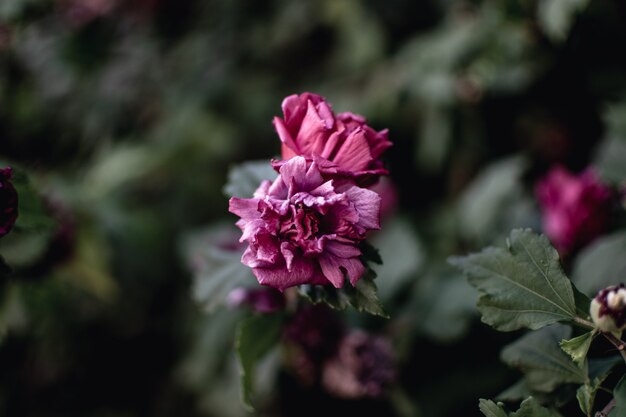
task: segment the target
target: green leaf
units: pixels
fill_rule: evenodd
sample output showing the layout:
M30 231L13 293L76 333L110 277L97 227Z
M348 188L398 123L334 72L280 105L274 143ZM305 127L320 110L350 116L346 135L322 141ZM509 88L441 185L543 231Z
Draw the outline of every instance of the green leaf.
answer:
M532 396L522 402L518 411L508 414L508 417L560 417L559 413L541 406ZM507 417L507 414L503 407L503 403L494 403L493 401L481 399L479 402L480 411L487 417Z
M380 255L379 250L366 241L364 241L358 246L362 253L362 257L365 261L374 263L379 265L383 265L383 261Z
M529 397L521 403L520 408L518 411L510 414L510 417L560 417L560 414L557 412L541 406L533 397Z
M592 341L595 335L595 331L591 331L584 334L568 340L562 340L559 344L563 351L567 353L572 359L576 363L582 368L584 365L586 356Z
M612 137L604 140L601 144L593 165L600 170L600 175L605 179L617 185L620 185L626 182L626 165L624 161L626 157L626 141L622 137L617 138Z
M395 217L385 223L384 227L372 237L371 242L378 248L382 259L384 259L384 264L372 267L380 278L377 283L380 300L388 301L400 291L404 290L413 282L418 271L426 262L425 250L409 221L403 218Z
M231 168L228 174L228 179L224 189L224 194L230 197L251 198L263 180L274 180L278 174L272 167L268 160L262 160L260 161L250 161L239 164Z
M613 395L616 402L615 408L609 413L609 417L622 417L626 415L626 374L620 380L615 387L613 391Z
M619 283L626 274L626 259L623 255L626 251L626 231L621 231L606 236L600 237L580 252L574 263L572 277L573 283L582 291L588 295L593 296L602 288Z
M257 286L257 282L249 268L241 263L241 258L244 248L239 245L238 240L240 233L232 224L218 224L186 236L183 240L181 247L182 254L193 275L192 296L198 302L209 312L213 311L219 306L224 304L230 292L235 288Z
M535 329L561 321L573 320L577 315L574 293L570 282L561 269L558 255L545 236L536 234L528 229L515 229L511 233L507 249L494 247L485 248L482 252L464 257L451 257L449 262L463 270L468 276L469 282L481 292L477 305L484 322L501 331L511 331L524 327Z
M428 337L443 342L450 342L464 335L470 326L476 315L475 305L478 293L457 270L447 265L439 265L420 275L419 281L414 285L409 304L403 313L409 315L419 330Z
M254 373L257 364L264 356L270 352L280 339L282 319L282 315L260 315L253 316L241 322L238 328L236 338L236 348L240 366L241 386L241 398L243 403L249 410L253 410L252 402L253 398Z
M505 411L502 407L503 403L496 403L491 400L481 399L479 401L479 408L482 413L487 417L507 417L507 413Z
M539 2L538 13L538 17L539 23L544 32L555 42L561 42L566 39L578 13L580 13L586 6L589 0L544 0Z
M568 337L571 330L565 326L552 326L527 334L515 342L505 347L501 354L501 359L510 366L521 370L525 375L529 389L541 392L551 392L561 384L570 383L584 383L587 379L586 371L577 366L568 355L559 348L559 341Z
M593 416L593 406L595 399L596 394L602 383L607 375L605 375L600 378L595 378L591 383L587 383L579 387L577 391L576 395L580 408L583 413L589 417Z
M309 285L302 285L297 288L300 294L314 304L325 303L330 307L337 310L344 310L350 305L358 311L386 318L390 317L384 310L378 298L376 286L374 281L375 275L374 271L369 270L357 282L354 288L346 281L343 287L338 289L331 286Z

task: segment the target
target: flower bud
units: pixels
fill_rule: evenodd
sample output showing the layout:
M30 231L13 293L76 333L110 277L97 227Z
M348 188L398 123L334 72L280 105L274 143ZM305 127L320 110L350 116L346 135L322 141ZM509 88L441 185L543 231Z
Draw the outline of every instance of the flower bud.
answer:
M626 326L626 286L623 284L618 284L620 285L608 287L600 291L592 301L590 307L590 312L593 322L599 330L606 332L611 332L622 331Z

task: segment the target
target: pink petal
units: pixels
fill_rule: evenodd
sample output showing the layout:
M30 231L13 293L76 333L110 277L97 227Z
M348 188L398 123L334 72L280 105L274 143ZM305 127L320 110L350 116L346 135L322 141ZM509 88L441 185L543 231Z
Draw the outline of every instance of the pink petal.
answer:
M325 254L319 258L320 267L328 280L337 288L343 287L344 275L344 271L353 286L363 274L365 272L365 268L362 263L358 258L339 258L329 254Z
M372 162L372 158L367 140L366 139L363 130L359 129L349 135L333 159L333 162L345 169L356 171L364 169Z
M367 229L380 229L380 211L381 199L379 195L375 192L367 189L354 186L345 191L345 193L353 203L359 215L359 220L357 224Z
M272 268L253 268L253 272L260 284L270 286L279 290L283 291L287 288L298 285L308 283L314 278L314 273L315 269L311 260L304 258L294 258L292 262L292 267L290 272L285 265Z
M245 199L236 197L232 197L229 201L229 211L232 213L237 215L243 219L250 219L259 217L259 199Z
M320 154L324 148L324 145L329 136L334 125L334 117L331 110L325 102L320 103L317 110L312 101L308 101L307 113L302 121L298 134L295 140L299 149L303 155L307 155Z

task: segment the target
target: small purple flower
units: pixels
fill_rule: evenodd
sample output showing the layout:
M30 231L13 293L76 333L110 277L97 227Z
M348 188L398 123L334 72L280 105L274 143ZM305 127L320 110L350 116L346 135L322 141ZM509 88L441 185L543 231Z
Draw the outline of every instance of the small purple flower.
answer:
M6 235L13 227L18 215L18 196L14 187L10 181L12 177L12 168L8 167L0 169L0 237Z
M543 230L561 254L565 254L579 248L588 243L605 230L609 221L613 194L610 188L601 182L594 170L588 169L578 175L574 175L562 167L555 167L536 185L536 192L543 215Z
M615 332L623 330L626 326L626 287L623 283L615 286L611 286L601 290L592 301L590 307L590 314L597 328L606 332Z
M322 375L322 384L330 393L343 398L378 397L384 393L385 388L395 380L395 368L393 358L393 352L390 342L385 337L371 335L361 331L351 331L340 342L336 355L325 363Z
M302 156L318 162L318 167L326 176L345 177L354 179L359 185L368 186L376 182L379 176L387 174L380 159L384 151L392 145L388 138L388 130L377 132L366 124L366 120L363 116L346 112L335 115L330 106L323 97L310 93L287 96L282 103L284 119L275 116L273 123L282 143L282 159L287 160L295 156ZM280 166L280 161L274 165Z
M286 303L285 296L272 288L267 287L251 289L240 287L231 291L227 298L227 304L232 307L249 306L253 311L261 313L272 313L283 309Z
M297 156L282 164L279 177L273 182L264 181L251 199L231 198L229 211L241 217L237 224L243 232L240 241L249 245L242 257L242 263L250 267L260 284L271 286L281 291L300 284L331 284L337 288L342 288L346 275L353 286L366 270L360 259L359 243L365 239L368 231L379 229L380 206L381 200L378 193L346 183L336 187L334 180L325 181L316 163L307 161L304 157Z

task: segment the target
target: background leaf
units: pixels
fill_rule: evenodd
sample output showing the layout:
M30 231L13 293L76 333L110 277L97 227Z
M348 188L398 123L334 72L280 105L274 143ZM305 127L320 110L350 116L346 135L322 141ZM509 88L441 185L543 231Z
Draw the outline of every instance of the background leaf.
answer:
M240 364L241 386L241 395L242 401L251 411L253 408L253 388L255 367L260 360L278 343L281 332L281 326L283 319L281 315L259 315L248 318L241 322L238 329L236 339L236 348Z
M279 175L272 167L269 160L261 160L259 161L248 161L234 166L229 170L227 183L224 187L224 192L228 197L251 198L263 180L273 180Z
M479 253L463 257L450 258L450 262L463 270L468 276L470 284L476 287L481 293L477 306L482 315L482 321L501 331L510 331L524 327L535 329L560 321L573 319L577 315L573 289L569 280L564 274L559 263L558 253L550 244L546 237L538 235L527 229L516 229L511 232L508 249L490 247Z
M626 257L622 255L626 252L626 231L621 231L605 236L601 237L585 248L581 252L577 257L573 267L572 280L576 287L589 296L593 297L600 289L623 282L626 276Z
M525 335L515 342L507 346L502 350L501 359L510 366L521 370L530 389L543 392L551 392L561 384L572 383L584 383L587 379L586 371L577 366L568 355L559 348L559 342L568 337L571 331L568 327L559 325L545 328Z
M236 227L230 224L217 224L206 229L188 235L183 239L181 247L182 254L193 275L192 295L209 313L226 302L228 296L233 289L240 287L250 287L259 286L250 269L241 263L241 257L245 247L238 242L240 233Z
M479 408L482 413L487 417L507 417L507 413L502 407L502 403L496 403L491 400L481 399L479 401Z

